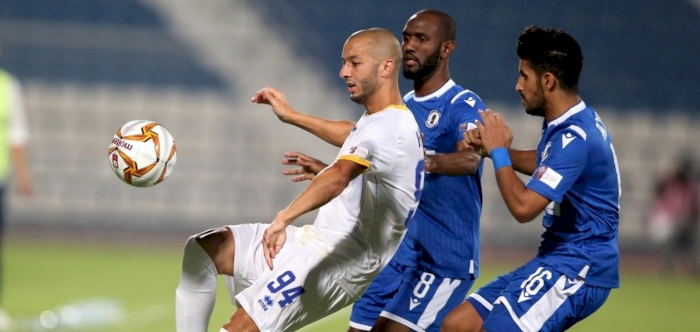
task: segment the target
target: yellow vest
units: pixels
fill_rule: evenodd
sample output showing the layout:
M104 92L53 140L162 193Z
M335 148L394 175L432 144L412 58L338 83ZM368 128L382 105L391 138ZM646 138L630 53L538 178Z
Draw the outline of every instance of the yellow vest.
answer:
M0 70L0 183L8 177L11 169L10 150L11 150L9 133L10 131L10 119L11 91L12 79L9 73L1 69Z

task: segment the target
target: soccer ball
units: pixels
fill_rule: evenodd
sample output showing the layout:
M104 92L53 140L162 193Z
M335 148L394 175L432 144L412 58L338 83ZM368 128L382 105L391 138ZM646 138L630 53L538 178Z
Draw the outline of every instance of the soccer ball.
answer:
M117 130L109 146L108 153L110 166L116 175L125 182L135 187L148 187L156 185L169 176L177 161L176 148L174 138L165 127L158 123L146 120L134 120L127 123Z

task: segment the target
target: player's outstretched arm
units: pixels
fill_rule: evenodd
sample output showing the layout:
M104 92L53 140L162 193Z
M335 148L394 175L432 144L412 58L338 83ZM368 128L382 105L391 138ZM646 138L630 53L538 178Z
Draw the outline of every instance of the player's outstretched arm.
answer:
M330 120L298 112L290 106L282 92L271 87L266 87L255 93L251 100L253 103L270 105L274 113L282 122L291 124L303 129L313 134L331 144L340 147L352 130L354 126L353 122L342 120Z
M299 217L326 204L339 195L351 181L365 171L365 167L348 160L338 160L317 175L306 189L286 208L278 213L271 225L265 232L263 239L263 247L266 260L270 269L273 269L273 260L284 244L286 240L286 235L285 228Z
M476 174L479 168L482 156L472 148L468 147L460 141L457 145L457 152L442 154L434 154L426 155L425 171L428 172L449 175L471 175Z

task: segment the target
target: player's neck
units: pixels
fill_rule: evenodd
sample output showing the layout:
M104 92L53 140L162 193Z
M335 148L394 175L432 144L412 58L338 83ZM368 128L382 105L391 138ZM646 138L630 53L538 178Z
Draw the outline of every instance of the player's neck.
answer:
M364 106L366 110L367 114L371 115L380 111L384 109L390 105L403 105L403 99L400 93L398 82L394 85L385 87L384 89L379 90L375 93L372 96Z
M419 97L423 97L432 94L446 84L450 80L450 76L448 70L437 70L422 79L417 79L413 80L413 84L415 96Z
M571 108L580 102L581 100L580 96L576 93L566 93L557 91L552 98L547 98L547 111L545 115L546 120L549 122L557 118L568 111Z

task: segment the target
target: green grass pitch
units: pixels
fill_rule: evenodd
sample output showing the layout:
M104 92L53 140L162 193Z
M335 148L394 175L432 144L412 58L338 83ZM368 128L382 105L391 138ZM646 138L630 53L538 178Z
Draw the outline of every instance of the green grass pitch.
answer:
M31 324L38 324L38 318L44 312L82 301L104 299L117 304L123 315L107 326L94 325L80 330L100 332L114 331L149 332L174 331L174 291L179 280L181 252L176 245L122 245L113 243L101 244L96 242L87 244L69 243L39 239L23 239L8 238L3 248L5 273L3 301L4 308L19 325L15 325L14 331L32 331ZM650 272L623 271L622 288L612 292L608 302L596 313L576 326L570 331L700 331L700 280L681 277L666 279L654 275ZM347 308L304 329L305 332L346 331L349 313ZM234 310L224 286L220 282L219 293L210 331L217 331ZM475 287L514 267L492 262L483 262L484 270ZM45 314L44 319L50 323L51 317ZM64 332L70 329L53 329Z

